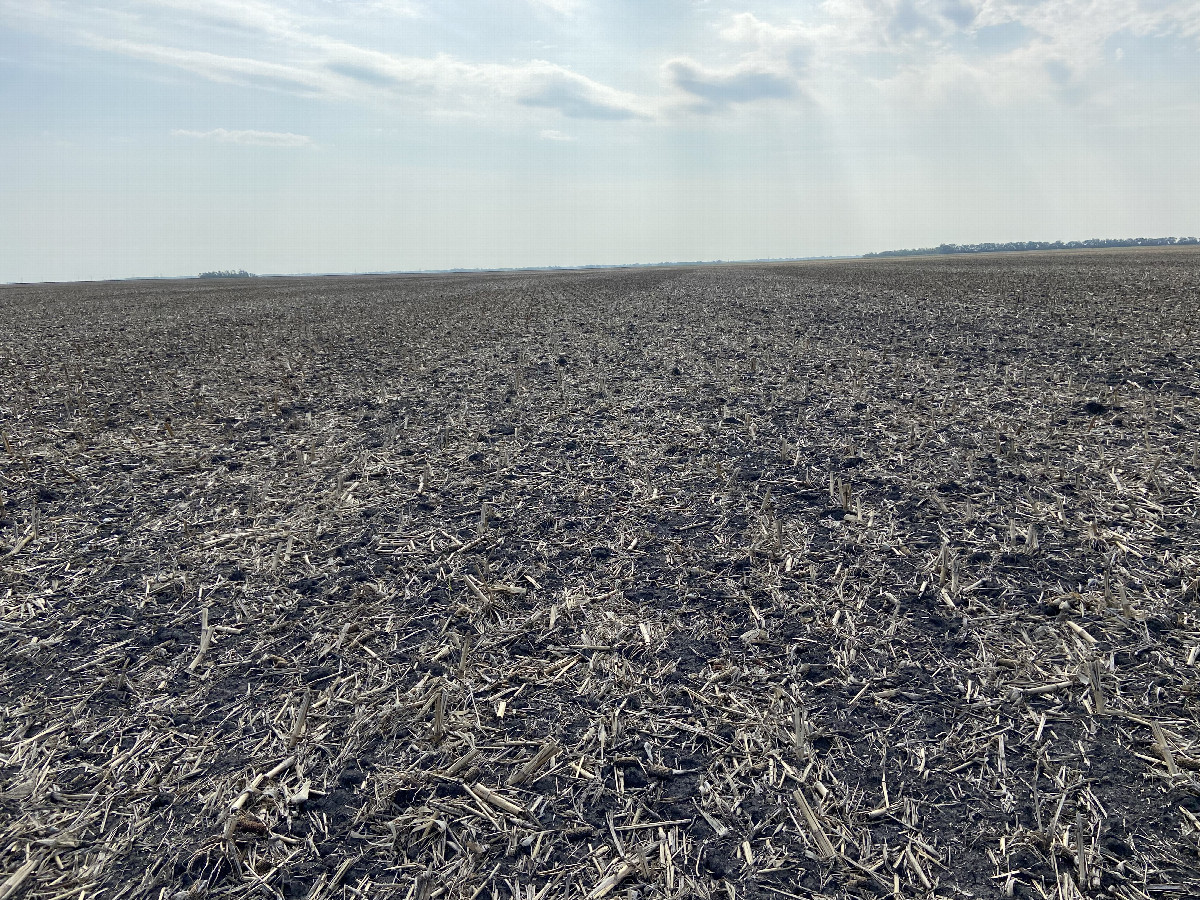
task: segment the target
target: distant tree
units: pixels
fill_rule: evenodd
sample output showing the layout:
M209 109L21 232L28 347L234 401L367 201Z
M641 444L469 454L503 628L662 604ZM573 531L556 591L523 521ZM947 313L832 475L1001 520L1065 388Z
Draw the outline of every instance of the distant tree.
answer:
M199 277L203 279L219 279L242 278L248 278L257 277L243 269L240 270L217 270L200 273Z
M1081 241L1055 242L1030 241L999 243L985 243L962 245L948 243L926 248L881 251L864 254L864 258L877 258L928 255L942 255L997 252L1019 252L1072 249L1103 249L1123 247L1135 247L1190 245L1200 243L1196 237L1163 237L1161 238L1089 239Z

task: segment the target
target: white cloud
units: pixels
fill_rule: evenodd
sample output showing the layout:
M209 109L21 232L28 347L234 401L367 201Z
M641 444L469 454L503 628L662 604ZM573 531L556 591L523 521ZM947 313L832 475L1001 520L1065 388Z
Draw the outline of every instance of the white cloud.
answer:
M727 17L715 32L737 54L732 61L717 46L719 64L684 55L663 64L671 86L701 100L700 108L710 112L758 99L784 98L796 94L824 104L827 109L845 109L848 98L864 100L863 88L894 111L968 102L983 107L1062 101L1077 102L1098 96L1099 86L1088 76L1113 58L1110 39L1124 33L1145 36L1173 35L1200 38L1200 5L1192 0L964 0L824 0L800 19L769 21L747 10Z
M607 120L622 120L646 117L648 113L638 97L606 86L559 66L547 63L534 63L513 71L517 102L525 106L551 108L568 117Z
M377 11L405 18L419 18L426 14L421 4L404 0L371 0L363 5L370 11Z
M727 25L716 32L722 41L737 48L737 61L720 65L707 65L689 56L682 56L667 60L661 67L668 84L677 92L687 96L686 108L710 114L732 106L766 100L792 99L803 94L798 76L807 69L813 39L810 28L796 21L778 25L761 20L750 11L732 16Z
M751 54L761 59L778 60L784 58L798 46L811 42L812 38L809 28L794 20L785 25L777 25L761 20L752 13L744 12L733 16L729 25L720 30L721 37L730 42L750 45L752 49Z
M428 56L403 55L370 48L323 33L322 22L293 8L256 0L135 0L136 13L112 13L59 0L45 0L34 9L20 8L11 0L0 0L0 11L13 10L24 26L82 46L189 72L209 80L353 102L366 102L394 109L399 105L438 116L493 116L502 105L554 111L566 117L616 121L652 118L654 103L604 84L562 65L543 61L475 62L444 53ZM216 50L227 44L212 39L222 32L232 37L256 36L253 55L234 55ZM569 0L540 0L565 13L576 6ZM418 6L384 1L386 5L417 16Z
M36 31L48 38L191 73L204 79L445 118L495 119L518 112L540 125L550 116L616 122L671 121L670 112L717 113L766 101L813 101L828 110L870 112L853 104L870 97L908 110L971 97L980 107L1089 96L1093 89L1089 73L1114 61L1114 35L1200 37L1200 2L1185 0L813 0L802 16L772 19L761 11L717 3L711 44L697 39L653 53L619 53L621 63L610 67L597 52L563 57L566 35L544 30L564 26L528 12L536 7L592 24L603 19L598 9L579 0L523 0L533 33L522 47L555 54L555 63L499 52L481 60L477 43L453 43L462 26L447 30L437 21L445 12L421 0L360 0L334 19L329 0L126 0L121 4L86 4L70 0L0 0L0 17L7 27ZM365 38L362 25L404 18L403 29L429 28L423 42L391 39L381 28L379 41Z
M536 7L540 7L548 9L561 15L567 15L572 14L579 10L583 5L582 0L529 0Z
M251 58L228 56L214 53L112 38L91 34L82 34L78 40L82 44L117 54L186 70L213 81L243 84L309 94L323 92L328 85L320 73L300 67Z
M539 136L544 140L548 140L558 142L574 142L576 138L554 129L543 129Z
M236 28L240 30L269 34L276 34L302 26L303 20L292 11L283 6L250 0L158 0L135 0L133 8L143 10L139 18L149 24L155 22L157 13L168 12L175 18L180 12L199 23Z
M205 131L175 129L170 132L172 136L185 137L237 144L287 148L309 146L313 144L311 138L305 135L286 132L276 132L256 130L231 130L222 128Z
M796 96L799 92L796 81L786 70L753 62L747 62L727 68L707 68L689 59L680 58L668 61L664 66L664 71L673 86L700 101L699 108L712 111L731 105L771 99L784 99Z

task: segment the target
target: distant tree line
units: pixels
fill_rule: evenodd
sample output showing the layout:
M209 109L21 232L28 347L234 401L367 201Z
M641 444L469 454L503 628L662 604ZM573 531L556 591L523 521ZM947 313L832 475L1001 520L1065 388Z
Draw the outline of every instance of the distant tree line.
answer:
M1093 239L1062 242L1026 241L1001 243L957 244L942 244L935 247L915 249L891 250L864 254L864 258L871 258L926 255L936 255L1054 250L1093 249L1128 247L1143 247L1189 245L1200 244L1196 237L1164 237L1160 238Z
M256 276L243 269L241 270L219 270L204 272L200 273L199 277L203 279L227 278L251 278Z

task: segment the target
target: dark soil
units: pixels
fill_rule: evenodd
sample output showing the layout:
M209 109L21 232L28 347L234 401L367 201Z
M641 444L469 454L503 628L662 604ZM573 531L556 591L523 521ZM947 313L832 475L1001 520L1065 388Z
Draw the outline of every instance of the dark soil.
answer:
M1200 642L1200 252L1172 250L555 273L83 284L0 288L0 885L29 897L604 897L1200 897L1200 736L1196 733Z

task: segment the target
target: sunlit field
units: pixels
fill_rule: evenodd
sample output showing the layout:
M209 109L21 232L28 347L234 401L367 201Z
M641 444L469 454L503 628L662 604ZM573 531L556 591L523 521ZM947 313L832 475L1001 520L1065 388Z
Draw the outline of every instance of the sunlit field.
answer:
M1200 675L1200 251L1180 249L787 264L424 276L206 280L5 287L0 296L0 897L514 898L1179 897L1200 895L1197 686Z

